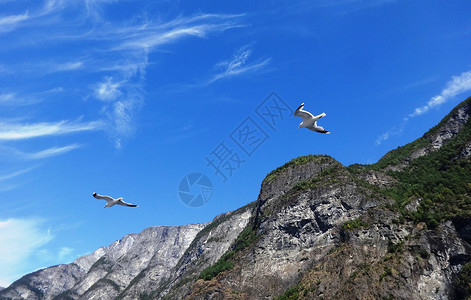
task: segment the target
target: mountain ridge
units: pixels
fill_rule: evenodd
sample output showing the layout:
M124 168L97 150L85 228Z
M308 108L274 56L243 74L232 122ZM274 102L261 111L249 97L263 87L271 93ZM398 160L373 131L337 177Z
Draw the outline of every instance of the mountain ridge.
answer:
M471 96L454 108L442 121L413 142L388 152L376 164L344 166L328 155L309 155L296 158L269 173L262 182L258 199L237 210L219 215L211 223L186 225L175 227L151 227L138 234L131 234L68 265L53 266L27 275L0 292L0 299L21 299L22 294L30 299L334 299L462 299L471 295L471 233L471 150Z

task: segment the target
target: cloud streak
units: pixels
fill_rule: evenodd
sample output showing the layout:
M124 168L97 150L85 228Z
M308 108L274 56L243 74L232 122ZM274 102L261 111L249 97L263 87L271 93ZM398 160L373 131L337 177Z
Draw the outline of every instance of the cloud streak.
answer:
M9 219L5 220L0 220L0 264L3 268L0 268L0 286L7 286L20 277L24 273L33 271L27 264L31 259L33 255L37 250L51 241L53 237L49 231L41 228L45 222L38 219Z
M68 146L60 147L54 147L43 150L36 152L31 153L17 152L17 155L21 158L28 160L34 160L43 159L56 156L61 155L78 148L81 146L77 144L73 144Z
M0 121L0 140L23 140L42 136L67 134L75 132L103 129L111 137L117 149L121 147L125 141L133 136L138 125L136 116L145 104L146 71L149 64L149 57L153 52L160 51L165 47L190 38L201 39L216 34L220 34L229 29L248 26L243 22L245 14L207 14L201 13L189 16L180 15L166 20L149 19L139 13L123 22L107 20L102 9L105 5L118 1L112 0L46 0L23 14L17 13L10 16L0 17L0 29L18 29L12 37L7 49L12 52L17 48L35 48L39 45L56 49L67 47L67 52L55 55L52 60L49 55L29 62L25 66L9 62L2 68L14 75L20 72L32 77L31 83L40 74L58 77L57 73L67 72L75 83L83 79L85 74L94 81L86 83L87 94L83 94L75 87L64 85L64 90L74 90L76 97L96 99L97 111L102 113L103 122L74 124L68 121L28 124L16 124ZM269 63L270 59L261 60L250 63L245 61L250 55L252 50L248 47L243 47L226 67L220 66L223 70L202 84L207 85L219 80L262 69ZM21 101L18 93L6 93L0 96L0 106L16 107L33 103L34 98L26 97ZM18 36L23 32L30 34L27 42Z
M447 102L455 96L464 92L471 90L471 71L467 71L469 72L464 72L457 76L453 76L451 80L447 83L445 88L441 92L440 94L434 96L428 101L426 105L416 108L413 113L409 114L409 117L415 117L423 114L430 110L431 108L436 107Z
M14 178L21 175L29 172L35 168L36 167L31 167L26 169L25 169L11 173L7 174L0 175L0 182Z
M25 14L12 15L0 17L0 33L8 32L13 30L22 23L26 20L30 18L28 12L23 13Z
M395 127L392 128L378 137L375 142L376 147L390 138L394 136L402 134L405 125L405 121L404 120L399 128Z
M13 180L20 176L27 173L36 168L36 166L8 173L1 174L0 177L0 193L10 191L19 187L24 183L18 183ZM4 205L4 210L1 212L5 213L5 207Z
M66 121L62 121L49 123L45 122L41 123L24 124L4 122L0 121L0 140L20 140L40 137L52 135L61 135L84 131L91 131L103 128L103 123L99 121L84 123Z
M40 100L34 96L22 97L17 94L18 93L10 92L12 93L8 93L0 94L0 106L9 107L14 107L31 105L40 102Z
M216 69L222 69L222 72L214 75L207 81L206 86L222 79L256 71L260 70L269 64L271 60L270 58L264 59L264 60L249 64L247 61L252 53L252 49L249 45L245 45L235 51L231 59L224 60L216 64Z
M232 28L245 26L237 20L244 15L211 14L201 14L190 17L179 17L173 20L166 22L154 24L153 22L147 22L131 26L127 26L114 31L123 42L111 50L130 50L151 51L160 46L174 42L183 38L192 36L201 38L206 36L211 33L220 32ZM106 35L110 34L105 32Z
M454 76L447 82L444 89L439 94L432 97L425 105L418 107L411 113L407 117L403 118L403 120L399 128L394 127L386 132L379 136L375 142L375 145L379 145L387 140L393 136L401 134L407 122L411 119L422 115L429 111L432 108L437 107L447 102L452 99L456 96L460 94L471 90L471 71L467 71L460 74L461 75Z
M107 59L99 71L111 73L93 87L93 96L102 102L102 109L108 121L108 130L113 138L116 148L121 148L124 140L132 136L135 131L135 117L144 103L144 93L142 88L145 84L145 76L148 60L150 54L166 45L172 44L189 37L203 38L213 33L219 33L231 28L242 26L237 19L244 15L202 14L189 17L178 17L170 21L155 23L151 21L147 21L133 25L119 26L97 30L90 38L107 42L110 46L98 55L106 55ZM223 77L243 71L233 69L232 74L228 73ZM257 68L262 66L255 65L248 67Z

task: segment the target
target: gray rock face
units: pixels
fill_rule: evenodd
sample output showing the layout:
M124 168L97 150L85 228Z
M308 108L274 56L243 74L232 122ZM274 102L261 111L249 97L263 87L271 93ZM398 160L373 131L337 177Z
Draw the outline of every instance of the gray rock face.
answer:
M213 264L226 252L242 230L247 226L252 215L253 205L250 204L235 211L220 215L214 219L215 220L198 233L194 239L188 247L181 250L185 251L176 264L170 271L164 274L157 270L148 270L132 282L128 287L120 296L124 299L135 299L143 295L153 299L157 299L165 296L169 299L183 299L184 295L188 293L192 283L196 280L203 269ZM156 275L165 278L159 282L155 281Z
M433 134L429 138L432 144L432 149L438 149L440 148L453 137L461 130L468 120L471 113L471 105L467 104L460 107L452 113L447 121Z
M396 180L389 176L381 172L370 170L370 171L363 173L359 174L359 177L369 183L369 184L377 186L381 188L389 187L393 186L396 181Z
M258 226L257 232L260 237L249 249L239 255L235 263L237 267L220 274L211 281L197 281L186 299L238 299L232 296L237 295L243 299L270 299L281 294L290 287L302 283L305 299L455 299L454 282L463 265L470 259L471 247L460 235L451 222L442 223L436 230L427 230L425 224L398 223L401 214L381 208L388 201L350 173L334 161L329 165L337 170L316 178L320 173L312 172L312 178L304 177L311 183L298 190L295 184L290 191L275 190L268 185L263 185L261 195L257 202ZM297 173L302 166L295 166L280 175L279 181L291 182L289 177ZM471 225L465 224L462 231L466 232ZM264 194L263 189L270 191Z
M217 299L229 297L232 294L239 294L245 299L268 299L278 295L291 285L315 262L320 260L341 243L342 239L340 225L349 220L356 219L370 208L377 206L380 202L376 199L353 178L340 163L329 157L319 157L306 164L289 166L273 179L264 181L257 204L256 210L257 234L261 237L237 263L240 267L226 272L217 286L217 290L204 288L204 282L197 286L189 298L204 299L206 294ZM299 182L304 182L304 187L298 190ZM199 293L194 291L199 289Z
M240 274L244 283L256 281L258 285L267 286L275 284L276 290L265 289L261 292L250 291L252 299L257 299L278 294L284 290L286 286L294 282L301 272L309 266L306 261L315 261L323 257L334 247L340 243L338 227L345 222L359 217L364 211L379 204L377 200L370 197L361 190L363 189L346 175L341 172L331 177L325 177L314 185L313 189L307 189L291 195L281 196L272 203L264 203L260 208L263 218L258 231L262 236L254 250L255 258L253 262L255 267ZM273 207L279 205L279 209ZM302 169L302 165L297 168Z
M166 276L170 269L175 266L185 250L197 234L207 224L193 224L184 226L166 227L150 227L138 234L130 234L106 247L100 248L91 254L79 258L70 265L60 265L44 269L25 276L0 293L0 299L113 299L121 293L144 269L157 270L158 277L153 280L158 283L161 278Z
M471 142L470 142L465 145L462 150L457 157L459 159L469 158L471 155Z
M8 287L0 292L0 299L50 299L66 290L72 288L78 279L84 276L86 272L75 264L71 264L69 265L59 265L44 269L27 275L18 280Z

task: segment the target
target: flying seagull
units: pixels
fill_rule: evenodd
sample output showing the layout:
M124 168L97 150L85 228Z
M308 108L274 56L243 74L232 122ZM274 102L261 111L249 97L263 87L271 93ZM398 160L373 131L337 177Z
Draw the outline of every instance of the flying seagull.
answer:
M330 132L326 130L322 127L317 125L317 120L327 115L325 113L315 116L313 116L310 112L303 110L304 104L303 102L296 110L294 113L294 116L297 116L302 118L303 120L298 127L298 129L302 127L304 127L313 131L321 133L330 134Z
M109 196L104 195L100 195L94 192L93 195L93 197L97 199L106 200L107 202L107 203L104 208L113 206L116 204L124 206L133 207L139 207L136 205L132 204L122 201L122 197L115 199Z

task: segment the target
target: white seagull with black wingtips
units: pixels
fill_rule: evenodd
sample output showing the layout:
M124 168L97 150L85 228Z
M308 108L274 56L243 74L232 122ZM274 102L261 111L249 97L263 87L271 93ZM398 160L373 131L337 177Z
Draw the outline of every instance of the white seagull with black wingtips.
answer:
M304 104L303 102L296 110L294 113L294 116L297 116L302 118L303 120L298 127L298 129L303 127L319 133L330 134L330 132L326 130L322 127L317 125L317 120L327 115L325 113L315 116L313 116L310 112L303 110Z
M115 199L109 196L104 195L100 195L94 192L93 195L93 197L97 199L106 200L107 202L107 203L104 208L113 206L116 204L124 206L133 207L138 207L138 205L131 204L126 202L122 201L123 198L122 197Z

